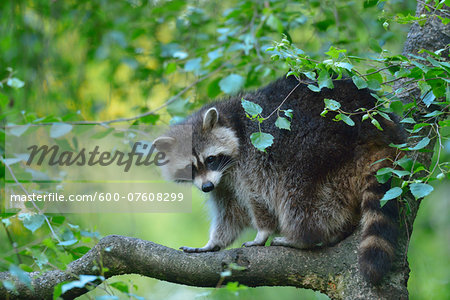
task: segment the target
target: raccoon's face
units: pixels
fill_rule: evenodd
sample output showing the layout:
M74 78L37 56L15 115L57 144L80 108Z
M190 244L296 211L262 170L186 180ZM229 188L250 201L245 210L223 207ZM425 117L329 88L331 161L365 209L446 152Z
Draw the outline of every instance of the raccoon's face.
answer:
M158 151L165 152L167 156L168 163L161 167L163 175L167 180L171 180L179 182L193 182L198 188L204 192L210 192L218 185L222 177L225 173L233 164L238 154L239 142L234 130L228 127L219 124L219 114L216 108L213 107L204 112L201 117L193 117L191 127L183 129L183 127L174 127L168 132L166 136L160 137L153 142ZM188 141L192 137L192 143ZM192 144L192 147L185 146Z

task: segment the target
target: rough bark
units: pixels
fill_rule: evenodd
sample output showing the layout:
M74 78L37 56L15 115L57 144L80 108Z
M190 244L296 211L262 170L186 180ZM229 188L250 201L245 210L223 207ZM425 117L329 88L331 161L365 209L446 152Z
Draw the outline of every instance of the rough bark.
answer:
M415 17L418 17L424 14L429 15L431 12L434 16L430 17L424 26L421 26L416 23L413 24L410 29L405 42L402 54L406 56L413 54L419 56L425 56L427 53L417 53L422 49L426 49L431 51L435 51L441 49L446 49L442 54L442 58L448 58L449 51L448 46L450 42L450 26L444 24L434 15L446 16L441 12L437 12L433 11L429 12L425 9L425 5L423 2L419 1L417 5ZM405 92L399 94L400 99L405 103L411 102L413 98L419 99L420 91L418 88L411 90L412 85L405 85L404 83L407 79L403 80L399 80L394 86L396 90L402 88ZM444 8L448 10L450 8L444 5Z
M367 284L362 278L358 270L356 250L359 242L359 233L352 235L334 247L308 251L304 251L283 247L262 247L240 248L217 252L189 254L147 241L134 238L115 235L105 237L83 257L69 264L65 271L55 270L40 275L38 271L31 274L34 291L29 290L24 284L17 283L19 295L9 294L10 299L52 299L53 289L59 282L77 280L76 275L102 275L108 278L116 275L129 274L138 274L158 279L186 285L205 287L216 287L220 279L220 274L231 262L246 268L241 271L233 270L231 276L226 278L224 282L235 281L251 287L266 286L293 286L313 289L324 293L335 299L367 299L371 298L382 299L407 299L406 280L403 264L396 264L393 271L381 287L375 288ZM72 289L62 296L67 300L86 293L86 289ZM16 281L8 272L0 273L0 280L8 279ZM0 286L0 298L5 299L9 293ZM98 266L110 269L104 274L100 274Z
M433 51L440 49L446 48L450 41L450 26L444 24L435 16L428 19L427 23L422 27L415 23L411 27L404 45L403 54L405 55L412 54L421 55L417 53L422 49L425 49ZM423 14L431 14L426 10L423 2L419 1L416 10L416 16L418 17ZM443 16L445 15L440 12L432 12L431 13ZM447 55L443 54L443 58L448 56L448 49L446 50ZM444 8L449 9L446 5Z
M312 289L323 292L333 299L408 299L407 284L409 269L406 257L409 240L419 205L418 201L409 198L412 211L401 230L396 259L390 272L379 287L373 287L365 282L358 271L357 254L360 232L356 232L346 239L333 247L307 251L303 251L282 247L259 247L234 249L211 253L189 254L147 241L123 236L109 236L104 238L84 256L68 265L67 269L51 271L41 274L37 272L31 273L33 292L7 272L0 273L0 280L9 279L16 283L18 294L13 294L0 285L0 299L52 299L53 287L61 282L76 280L78 275L100 275L98 265L110 269L103 275L107 278L123 274L137 274L181 284L205 287L216 287L220 279L220 274L231 262L246 267L243 271L233 270L232 275L223 282L236 281L251 287L264 286L292 286ZM404 54L416 53L422 48L434 51L445 47L450 41L450 26L444 26L436 17L422 27L416 25L412 26L404 46ZM85 293L87 289L72 289L62 296L67 299L71 299ZM432 153L426 153L417 159L428 166ZM424 8L423 4L419 2L416 14L428 13ZM413 92L401 95L404 101L411 101Z

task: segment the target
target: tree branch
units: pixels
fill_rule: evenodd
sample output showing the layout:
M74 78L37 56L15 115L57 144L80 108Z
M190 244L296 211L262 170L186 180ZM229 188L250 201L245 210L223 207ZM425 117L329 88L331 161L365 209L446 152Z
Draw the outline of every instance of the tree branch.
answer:
M322 292L334 299L400 299L407 299L406 276L388 276L382 288L370 287L359 274L356 255L359 237L359 231L334 247L305 251L283 247L261 247L241 248L209 253L186 253L157 244L135 238L113 235L105 237L84 256L68 265L66 271L56 270L43 273L31 272L33 291L7 272L0 273L0 280L14 280L20 297L0 286L0 299L52 299L53 289L60 282L77 280L79 275L102 275L106 278L124 274L138 274L175 283L203 287L215 287L220 279L220 274L231 262L246 268L242 271L232 270L232 275L225 278L224 282L235 281L251 287L266 286L292 286L311 289ZM61 297L65 299L72 299L87 292L87 290L75 288L68 291ZM408 271L401 265L396 265L392 274L408 274L399 270ZM109 269L105 274L101 274L101 267ZM403 254L399 253L399 259ZM398 290L398 286L404 287Z

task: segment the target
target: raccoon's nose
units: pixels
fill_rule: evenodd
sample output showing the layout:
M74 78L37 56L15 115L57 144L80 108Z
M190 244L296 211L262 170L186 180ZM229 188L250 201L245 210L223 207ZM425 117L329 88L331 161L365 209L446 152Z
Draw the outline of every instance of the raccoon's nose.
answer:
M205 192L209 192L213 190L214 188L214 184L212 182L208 181L207 182L202 184L202 191Z

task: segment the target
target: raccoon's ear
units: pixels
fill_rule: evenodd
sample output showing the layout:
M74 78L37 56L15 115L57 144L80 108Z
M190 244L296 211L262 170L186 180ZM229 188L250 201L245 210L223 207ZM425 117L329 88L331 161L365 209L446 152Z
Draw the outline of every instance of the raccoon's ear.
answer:
M170 150L176 140L174 139L175 138L162 136L157 138L153 141L153 144L159 152L160 150L161 152Z
M217 110L215 107L211 107L213 108L208 109L204 115L203 120L203 129L205 130L209 130L213 128L218 121L219 115Z

